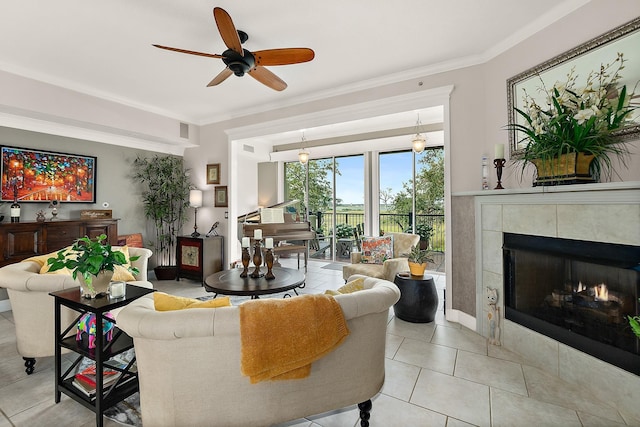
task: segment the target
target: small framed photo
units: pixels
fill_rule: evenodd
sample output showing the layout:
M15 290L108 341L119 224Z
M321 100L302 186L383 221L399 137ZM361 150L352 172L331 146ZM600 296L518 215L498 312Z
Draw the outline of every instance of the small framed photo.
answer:
M217 207L228 207L228 199L227 186L216 186L215 189L215 195L214 193L215 201L214 206Z
M207 184L220 184L220 165L219 163L217 164L208 164L207 167Z

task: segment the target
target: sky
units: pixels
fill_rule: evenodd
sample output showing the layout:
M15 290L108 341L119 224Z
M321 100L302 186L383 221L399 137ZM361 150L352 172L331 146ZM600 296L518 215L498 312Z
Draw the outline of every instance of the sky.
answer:
M336 178L336 192L337 198L342 199L342 204L364 204L364 156L338 157L338 167L341 175ZM394 194L402 189L402 183L410 180L412 176L412 167L411 169L412 156L411 152L403 152L399 153L385 154L380 156L380 169L381 189L391 188Z

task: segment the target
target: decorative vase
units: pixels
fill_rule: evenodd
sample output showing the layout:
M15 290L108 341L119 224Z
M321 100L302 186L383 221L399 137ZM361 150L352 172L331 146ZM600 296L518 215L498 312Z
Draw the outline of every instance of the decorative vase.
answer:
M594 155L582 153L567 153L556 158L542 159L533 159L532 162L536 166L537 172L537 177L533 185L536 186L545 186L588 183L597 182L590 173L590 165L594 159Z
M91 287L86 283L84 277L81 275L77 276L80 283L82 296L89 299L97 298L106 295L109 288L110 282L113 276L114 272L109 270L101 270L98 275L93 277L92 280Z
M412 276L423 276L427 266L426 262L421 264L409 261L408 263L409 265L409 269Z

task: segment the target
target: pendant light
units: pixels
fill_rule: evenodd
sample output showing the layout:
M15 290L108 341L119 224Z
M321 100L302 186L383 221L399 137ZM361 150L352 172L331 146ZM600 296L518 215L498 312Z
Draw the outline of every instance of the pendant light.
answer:
M298 155L299 161L302 165L304 165L308 162L309 158L309 152L307 152L304 148L304 144L306 140L304 136L304 131L302 135L302 136L300 153L299 151Z
M416 126L416 133L412 139L412 148L415 153L421 153L425 149L426 145L426 139L420 132L420 128L421 124L419 114L418 115Z

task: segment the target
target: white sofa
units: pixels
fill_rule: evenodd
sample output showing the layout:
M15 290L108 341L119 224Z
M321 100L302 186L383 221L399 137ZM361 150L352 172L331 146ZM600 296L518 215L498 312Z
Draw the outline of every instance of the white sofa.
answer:
M48 293L69 288L79 287L79 283L69 275L59 274L39 274L41 265L33 261L24 261L0 267L0 287L6 288L8 293L16 329L17 351L24 358L27 375L34 371L35 358L53 356L55 348L54 313L54 298ZM140 271L136 277L136 281L126 282L143 287L152 288L152 284L147 281L148 258L153 254L149 249L128 247L130 257L141 256L131 263L133 267L137 267ZM61 311L61 319L62 325L67 325L74 321L78 313L63 307Z
M409 270L407 258L405 254L408 254L413 246L419 244L420 236L415 234L403 233L387 233L393 236L393 246L394 258L388 259L381 264L371 264L361 263L362 256L362 252L351 252L351 263L343 265L343 278L346 282L349 277L355 274L365 275L365 276L381 278L393 282L397 273Z
M218 308L198 308L176 311L155 311L152 295L145 296L124 307L116 318L117 326L133 337L139 375L141 409L143 424L151 426L266 426L356 404L360 406L362 425L367 426L371 404L370 399L383 387L385 372L385 340L389 309L400 297L399 289L392 283L381 279L365 278L365 290L336 296L346 318L350 334L335 350L313 363L310 376L303 379L276 381L267 381L251 384L249 378L241 374L241 343L238 306Z

